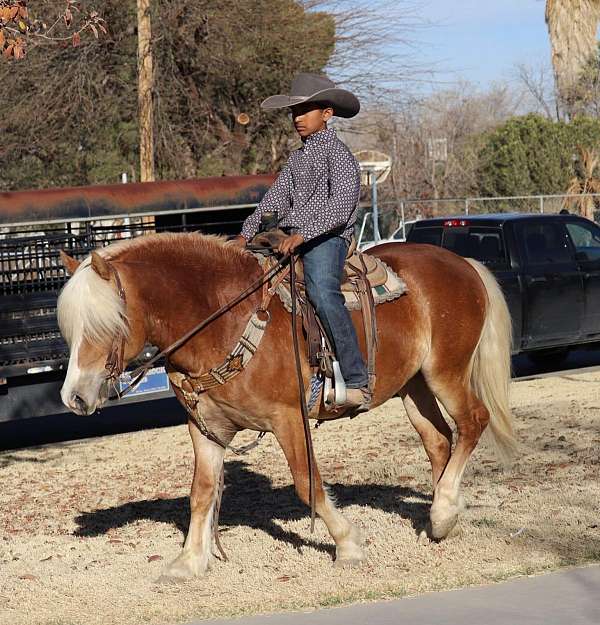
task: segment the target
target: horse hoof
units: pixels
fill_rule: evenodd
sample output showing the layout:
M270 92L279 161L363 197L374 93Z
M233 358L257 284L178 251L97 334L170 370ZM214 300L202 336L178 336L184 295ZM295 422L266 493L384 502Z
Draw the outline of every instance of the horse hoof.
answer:
M334 568L340 569L351 568L358 568L362 566L363 560L356 558L348 558L344 559L336 559L334 562Z
M417 543L424 546L429 545L431 541L430 538L431 533L430 526L429 528L423 529L420 533L417 539Z
M203 576L209 567L210 562L205 561L189 552L182 552L163 572L159 579L173 580L165 583L182 583L190 579Z
M453 516L442 520L435 521L431 521L431 536L435 539L440 540L449 537L455 528L456 524L458 520L458 514Z

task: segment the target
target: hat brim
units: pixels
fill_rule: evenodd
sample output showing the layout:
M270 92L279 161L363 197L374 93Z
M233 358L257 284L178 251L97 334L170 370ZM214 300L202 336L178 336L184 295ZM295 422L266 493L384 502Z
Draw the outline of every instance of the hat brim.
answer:
M278 95L270 96L261 103L261 108L271 110L291 107L295 105L311 102L321 102L330 104L334 111L334 115L341 117L348 118L354 117L360 110L360 103L357 97L347 90L336 88L331 88L319 91L309 96L300 96Z

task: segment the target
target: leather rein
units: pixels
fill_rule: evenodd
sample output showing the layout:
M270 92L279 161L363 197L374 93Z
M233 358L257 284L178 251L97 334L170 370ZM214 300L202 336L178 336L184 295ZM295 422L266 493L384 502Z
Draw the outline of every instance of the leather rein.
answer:
M122 390L118 390L118 380L124 369L124 355L126 339L123 332L119 332L113 341L105 366L107 383L112 384L118 397L122 397L133 389L157 360L172 353L217 318L227 312L261 286L265 289L269 282L285 265L289 261L290 284L292 300L292 333L300 403L307 454L309 485L309 496L311 512L311 532L314 532L316 512L315 462L306 396L302 374L297 329L296 300L296 254L286 254L274 265L266 270L253 282L235 297L195 326L185 334L133 372L131 382ZM235 448L226 444L208 428L204 420L188 410L190 415L205 436L225 449L230 449L237 454L242 454L257 446L265 432L260 432L255 440L242 448ZM218 509L222 495L224 474L222 469L219 483L217 503L213 518L213 534L218 548L226 561L227 557L220 543L218 529ZM109 262L119 296L126 308L126 296L117 269ZM255 313L262 312L270 319L270 314L267 309L271 296L263 294L262 302ZM250 246L250 250L272 252L272 248L267 248L260 246ZM275 289L266 289L273 292Z
M134 389L154 363L163 357L172 353L216 319L227 312L274 276L278 272L283 268L290 255L286 253L277 263L261 274L258 278L235 297L203 320L174 342L135 370L131 375L131 382L122 390L118 390L116 384L124 369L124 355L126 339L123 333L119 332L113 341L105 365L106 375L105 379L108 383L112 383L116 394L119 399ZM125 293L117 270L112 263L108 263L113 274L119 296L125 308L127 303ZM269 313L264 308L258 307L257 312ZM252 250L265 250L265 248L257 248L251 247Z

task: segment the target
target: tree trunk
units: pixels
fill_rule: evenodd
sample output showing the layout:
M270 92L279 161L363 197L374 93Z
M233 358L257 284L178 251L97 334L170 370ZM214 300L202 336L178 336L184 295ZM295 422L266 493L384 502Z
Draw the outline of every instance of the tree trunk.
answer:
M600 0L546 0L546 19L552 50L552 61L559 98L563 107L570 117L578 112L578 99L577 86L581 78L581 73L585 66L596 53L597 43L596 33L600 16Z
M150 0L137 0L138 28L138 96L139 118L140 148L140 182L155 181L154 158L154 133L153 110L153 65L151 45L151 29Z

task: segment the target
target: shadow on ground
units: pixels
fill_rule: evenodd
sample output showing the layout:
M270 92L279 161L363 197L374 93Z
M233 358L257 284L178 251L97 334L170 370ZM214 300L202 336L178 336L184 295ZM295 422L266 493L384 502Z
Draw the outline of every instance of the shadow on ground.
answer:
M274 489L269 478L253 471L242 461L226 462L225 490L220 517L221 531L226 531L228 527L243 526L264 531L274 538L288 543L299 550L306 545L334 556L334 545L305 539L294 532L281 528L274 520L294 520L308 517L309 510L298 498L292 485ZM112 530L143 519L173 525L185 536L189 520L189 497L178 497L170 499L159 499L131 502L108 508L83 513L75 519L79 526L74 535L83 537L100 536ZM409 520L417 532L423 528L427 520L432 497L409 488L374 484L337 484L328 485L340 509L353 505L367 506L398 515ZM408 497L419 501L405 501Z

